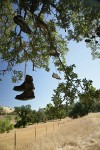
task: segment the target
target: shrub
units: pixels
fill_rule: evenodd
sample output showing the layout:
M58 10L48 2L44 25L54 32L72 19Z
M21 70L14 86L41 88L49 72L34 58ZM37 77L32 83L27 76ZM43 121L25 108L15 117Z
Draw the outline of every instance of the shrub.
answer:
M20 120L18 121L17 122L14 126L15 128L19 128L24 125L23 124Z
M15 125L11 124L6 128L7 133L8 132L14 128L14 126Z
M6 124L3 120L3 122L1 122L0 131L2 133L4 133L6 130Z
M81 104L83 103L78 102L74 104L70 111L68 115L70 116L68 117L74 118L78 118L80 115L80 117L86 115L87 114L85 109L83 105Z
M7 119L11 121L12 120L12 116L11 115L7 115L6 118Z
M7 118L6 120L2 121L0 121L0 133L3 133L7 131L8 132L14 128L13 124L10 124L10 120Z
M92 107L92 112L100 112L100 101L94 101L94 103Z

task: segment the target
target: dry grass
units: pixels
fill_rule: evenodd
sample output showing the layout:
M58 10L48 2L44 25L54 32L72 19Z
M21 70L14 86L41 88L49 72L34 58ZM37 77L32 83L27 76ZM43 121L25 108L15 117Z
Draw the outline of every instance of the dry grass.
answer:
M72 120L69 118L59 121L44 123L45 124L33 125L28 127L24 129L20 129L16 130L16 137L17 141L16 146L16 150L100 150L100 113L92 113L82 118L80 118ZM14 148L15 130L14 130L9 133L1 134L0 137L0 150L13 150ZM36 134L36 138L35 136Z

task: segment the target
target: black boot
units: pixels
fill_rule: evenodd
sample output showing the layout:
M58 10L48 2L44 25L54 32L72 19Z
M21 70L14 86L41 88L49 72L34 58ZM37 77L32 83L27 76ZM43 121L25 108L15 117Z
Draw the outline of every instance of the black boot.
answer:
M25 81L19 86L15 86L13 89L13 90L18 91L24 91L30 89L32 90L35 89L33 82L32 83L33 79L32 76L26 75Z
M24 91L22 94L16 96L15 99L22 100L30 100L35 98L34 91L33 91L29 89L29 90Z
M18 15L13 18L15 23L20 26L21 30L26 33L29 34L33 33L32 32L28 25L25 21L23 17L19 15Z
M100 37L100 25L96 30L96 34Z
M36 23L37 27L39 27L45 30L46 28L48 31L48 26L44 21L39 18L36 18Z

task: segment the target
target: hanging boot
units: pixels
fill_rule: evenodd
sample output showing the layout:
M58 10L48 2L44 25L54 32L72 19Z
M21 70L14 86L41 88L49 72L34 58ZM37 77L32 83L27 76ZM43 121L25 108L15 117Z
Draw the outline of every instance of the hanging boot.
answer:
M23 17L21 15L17 15L16 17L15 15L13 19L16 24L19 25L22 31L28 34L31 34L32 32L28 25L25 21Z
M98 37L100 37L100 26L98 27L97 27L96 31L95 31Z
M86 43L90 43L92 41L90 39L86 39L85 41Z
M60 54L55 50L51 50L49 54L50 56L59 57Z
M46 28L48 31L48 26L44 21L37 17L36 19L36 23L37 27L39 27L45 30Z
M24 91L30 89L32 90L35 89L33 82L33 80L32 76L26 75L25 81L19 86L15 86L13 89L13 90L18 91Z
M32 76L28 75L26 75L25 81L30 82L34 81L33 80Z
M35 98L34 91L33 92L30 88L29 90L25 90L22 94L16 96L15 99L22 100L30 100Z
M61 80L60 76L58 74L54 73L53 72L52 77L57 79L60 80Z

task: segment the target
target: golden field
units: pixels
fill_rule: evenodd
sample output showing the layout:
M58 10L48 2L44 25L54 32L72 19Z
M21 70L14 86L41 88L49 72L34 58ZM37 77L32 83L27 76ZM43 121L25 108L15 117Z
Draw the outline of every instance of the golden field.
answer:
M100 150L100 113L90 113L90 114L86 116L81 118L75 119L66 118L61 120L57 120L50 122L32 125L29 126L25 128L15 129L11 131L9 132L11 133L6 133L0 134L0 150L46 150Z

